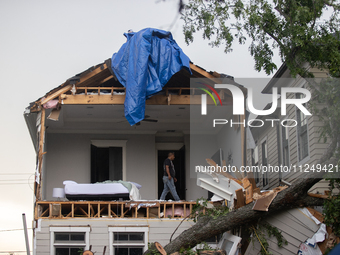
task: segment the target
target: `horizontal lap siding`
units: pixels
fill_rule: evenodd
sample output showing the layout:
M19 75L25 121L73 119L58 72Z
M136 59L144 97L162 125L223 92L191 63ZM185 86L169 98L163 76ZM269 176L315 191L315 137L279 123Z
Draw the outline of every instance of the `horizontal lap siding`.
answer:
M269 132L267 137L268 155L268 164L272 166L279 166L279 156L278 152L277 135L277 129L275 125L274 127L270 127ZM279 184L279 173L277 172L271 172L268 174L269 178L269 189L271 189L278 186Z
M89 225L91 229L89 239L92 246L92 251L102 252L105 245L107 248L107 254L109 254L109 234L108 230L110 226L124 226L128 225L135 226L148 225L149 227L148 241L153 242L158 241L162 245L166 245L169 241L170 237L179 224L181 223L182 219L176 219L172 220L168 219L156 220L139 219L135 220L125 219L118 220L112 219L96 219L64 220L54 220L41 220L41 230L36 232L37 248L37 254L42 255L46 255L50 254L50 227L67 226L75 227L80 226L85 226ZM175 233L173 238L177 237L182 232L195 224L191 221L184 221Z
M275 255L284 255L297 254L300 244L309 238L313 236L316 231L317 231L318 227L313 221L300 211L297 209L292 209L272 216L265 221L275 227L280 231L284 238L288 241L288 245L285 245L281 248L278 247L276 237L269 237L265 235L265 237L269 244L269 250ZM259 242L255 237L254 242L250 242L245 255L253 255L258 254L258 251L262 248ZM267 232L263 229L264 233Z

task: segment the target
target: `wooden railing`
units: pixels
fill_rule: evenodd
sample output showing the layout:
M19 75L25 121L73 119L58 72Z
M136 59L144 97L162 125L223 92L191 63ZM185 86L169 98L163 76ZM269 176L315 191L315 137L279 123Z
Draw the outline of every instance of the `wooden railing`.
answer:
M183 218L192 213L193 206L197 203L184 201L179 202L155 201L110 201L41 201L36 203L35 212L35 219L43 218L48 219L85 218L144 218L148 219L153 218Z

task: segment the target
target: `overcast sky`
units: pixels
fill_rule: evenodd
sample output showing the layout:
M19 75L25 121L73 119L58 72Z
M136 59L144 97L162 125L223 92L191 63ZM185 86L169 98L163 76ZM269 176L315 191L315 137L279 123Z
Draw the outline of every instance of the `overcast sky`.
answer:
M0 0L0 32L1 36L0 59L0 74L1 97L0 104L2 112L1 131L0 202L0 254L5 251L25 251L24 231L2 231L5 230L22 229L22 213L26 213L27 217L28 227L32 228L33 202L33 191L28 182L33 183L33 175L35 168L35 154L29 133L23 117L24 110L30 102L34 101L53 88L58 86L70 77L110 58L126 40L122 34L130 29L137 31L147 27L151 27L168 30L177 16L178 0L169 0L165 1L155 0L134 1L102 0L93 1L80 0L38 1ZM182 35L182 21L178 18L171 30L175 40L193 62L209 71L215 71L228 74L238 78L268 77L263 73L259 73L254 70L254 63L249 54L248 46L241 46L235 45L233 53L225 54L222 48L212 48L197 35L193 44L187 46ZM276 57L278 67L281 62ZM259 91L262 85L256 85ZM30 236L33 231L29 230Z

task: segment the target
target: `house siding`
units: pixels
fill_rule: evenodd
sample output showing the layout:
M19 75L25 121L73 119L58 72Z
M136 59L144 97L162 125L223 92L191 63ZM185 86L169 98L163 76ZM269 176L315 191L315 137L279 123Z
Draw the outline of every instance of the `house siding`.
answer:
M319 227L313 220L303 213L298 209L293 209L274 215L265 220L265 223L277 228L281 233L283 237L287 240L288 244L284 245L280 248L275 237L268 237L265 233L265 237L269 244L268 251L275 255L286 255L297 254L301 243L312 237ZM244 255L258 255L261 249L261 245L256 238L253 243L251 241Z
M309 166L315 165L321 157L328 145L329 141L325 143L320 137L320 128L323 124L317 116L312 115L307 117L307 123L308 127L307 131L308 135L308 143L309 155L304 159L300 160L298 153L298 138L297 127L288 128L289 138L288 136L289 152L289 164L296 167L296 171L292 171L286 175L285 174L284 180L290 183L294 182L299 178L303 178L308 174L304 172L301 172L299 166L304 166L304 164L309 164ZM265 139L267 140L268 156L268 164L276 166L282 164L281 159L279 162L279 157L281 157L282 149L280 148L280 155L277 146L277 130L275 126L273 127L265 128L254 138L257 142L259 153L259 166L262 162L262 157L261 142ZM269 190L279 185L279 173L269 173ZM310 192L316 192L323 193L326 188L327 190L327 182L323 180L318 184L311 188ZM287 105L287 112L286 119L290 119L297 120L295 105ZM289 83L291 87L300 87L306 83L302 78L297 78L293 83ZM326 77L326 72L319 71L315 73L317 77ZM286 96L290 99L295 98L295 94L291 93ZM259 187L263 187L262 178L261 178ZM251 165L251 156L248 159L248 164ZM280 147L281 147L281 140L280 141ZM281 139L281 133L279 138Z
M40 221L40 227L36 229L35 233L36 237L36 254L42 255L46 255L50 254L51 247L50 240L50 227L75 226L86 226L90 227L89 238L89 245L92 245L92 251L99 253L103 251L104 246L107 246L107 252L109 255L109 227L116 226L116 227L123 226L129 226L133 227L140 226L149 226L148 238L148 242L158 242L163 246L169 243L170 237L174 231L182 221L182 219L139 219L134 220L126 219L90 219L82 220L84 219L76 220L52 220L54 219L46 220L45 219ZM182 232L192 226L195 222L188 220L183 222L174 235L173 238L175 238Z

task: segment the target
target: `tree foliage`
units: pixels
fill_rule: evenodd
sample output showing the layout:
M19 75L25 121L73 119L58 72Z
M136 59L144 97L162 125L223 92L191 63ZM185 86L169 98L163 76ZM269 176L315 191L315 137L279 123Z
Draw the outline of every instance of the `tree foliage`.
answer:
M340 36L339 31L340 21L339 17L340 1L324 0L252 0L248 2L237 0L190 0L185 8L182 18L185 22L183 28L185 39L188 44L194 42L194 33L201 31L204 39L209 40L211 46L216 47L224 45L226 53L231 52L234 40L243 45L250 39L249 51L255 62L255 69L259 71L264 70L269 76L277 67L273 61L274 52L278 51L282 60L286 65L293 77L297 75L306 78L312 78L313 74L310 68L316 68L327 70L331 77L317 84L314 79L307 79L313 92L313 99L312 108L313 114L318 116L324 125L320 128L320 139L331 141L333 150L326 153L321 161L327 160L333 157L338 166L340 158L340 85L339 79L340 75ZM332 226L338 236L340 233L340 224L338 219L340 208L340 198L338 194L325 202L325 222ZM331 191L339 185L339 179L329 176Z
M327 0L274 0L270 1L258 0L243 1L239 0L189 0L182 14L184 22L183 30L187 44L194 42L195 33L200 32L213 48L224 45L225 53L231 52L234 41L245 45L250 39L249 50L255 62L255 70L260 71L264 70L268 75L274 72L277 68L273 60L274 53L277 51L293 77L299 75L304 78L314 78L310 68L317 68L327 70L331 77L340 78L340 22L339 17L340 5L339 1ZM232 229L242 225L251 224L260 218L264 218L273 213L295 207L320 205L323 201L313 199L307 195L307 191L323 177L323 173L314 173L305 179L298 180L291 187L281 192L274 200L268 213L251 211L250 204L234 211L214 217L200 216L195 225L181 234L164 248L169 253L185 248L190 248L209 237ZM320 137L331 142L318 161L319 164L328 165L328 164L339 165L340 139L340 88L338 79L329 79L320 84L316 84L314 79L307 79L314 92L313 96L317 103L313 107L314 113L319 115L321 119L325 124L321 129ZM334 228L335 234L339 235L340 227L339 217L340 207L340 197L330 195L330 199L325 202L325 222ZM339 186L339 180L331 176L331 189ZM272 229L272 234L280 236ZM286 242L282 239L280 243Z
M338 1L310 0L297 1L293 0L275 0L271 1L259 0L252 0L247 3L240 0L190 0L184 10L182 18L185 22L183 28L186 43L194 42L194 34L199 31L203 33L203 38L209 40L212 47L224 45L225 53L232 51L232 45L235 40L244 45L250 39L249 51L255 62L255 69L259 71L264 70L269 76L277 67L273 61L273 56L276 48L279 53L282 61L286 63L293 76L298 74L305 78L313 76L304 65L308 62L310 67L327 68L332 75L339 76L340 58L339 48L340 44L338 32L339 28L339 15L340 5ZM323 15L326 11L330 15Z

